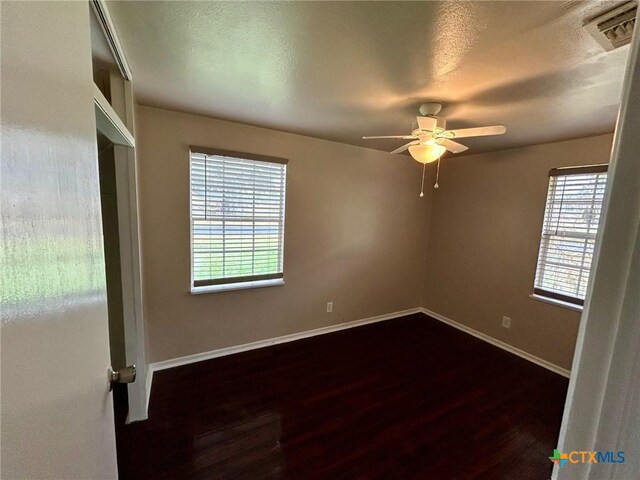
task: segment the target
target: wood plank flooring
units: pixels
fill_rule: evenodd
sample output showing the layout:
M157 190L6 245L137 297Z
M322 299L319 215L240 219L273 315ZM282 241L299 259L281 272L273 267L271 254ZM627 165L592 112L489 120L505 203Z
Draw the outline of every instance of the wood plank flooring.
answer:
M117 424L120 478L127 479L481 479L543 480L550 477L552 464L548 459L556 444L568 380L419 313L401 318L154 373L149 420L129 425Z

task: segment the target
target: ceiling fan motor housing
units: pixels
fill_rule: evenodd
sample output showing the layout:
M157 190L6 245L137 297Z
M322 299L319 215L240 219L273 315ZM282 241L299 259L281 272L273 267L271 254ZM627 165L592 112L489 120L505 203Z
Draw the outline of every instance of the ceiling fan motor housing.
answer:
M436 134L440 134L445 131L446 123L445 119L443 117L431 116L424 116L422 117L416 117L417 123L414 130L412 131L412 135L417 136L421 134L428 134L432 135Z

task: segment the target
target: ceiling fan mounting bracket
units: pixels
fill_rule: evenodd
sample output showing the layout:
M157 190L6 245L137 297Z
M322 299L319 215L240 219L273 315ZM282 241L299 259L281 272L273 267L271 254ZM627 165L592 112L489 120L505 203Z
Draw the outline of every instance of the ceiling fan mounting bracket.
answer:
M433 116L437 115L441 110L443 106L440 102L435 102L423 103L425 104L420 105L419 110L420 114L424 116Z

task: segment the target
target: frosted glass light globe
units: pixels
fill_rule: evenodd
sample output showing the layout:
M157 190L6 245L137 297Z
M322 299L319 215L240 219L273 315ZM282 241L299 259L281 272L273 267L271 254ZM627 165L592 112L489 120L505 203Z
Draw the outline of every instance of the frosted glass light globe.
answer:
M439 157L443 155L446 150L446 147L436 144L428 144L424 145L423 144L419 145L414 145L409 147L409 152L414 159L419 162L424 164L429 163L436 161Z

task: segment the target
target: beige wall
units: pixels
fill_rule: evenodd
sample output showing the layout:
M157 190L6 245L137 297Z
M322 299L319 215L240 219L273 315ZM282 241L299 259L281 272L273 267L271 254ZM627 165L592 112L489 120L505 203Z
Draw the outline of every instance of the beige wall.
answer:
M419 198L421 166L409 159L373 150L154 108L140 107L137 113L137 132L146 318L148 327L150 360L154 362L420 306L429 197ZM190 296L188 145L206 146L289 158L287 190L284 272L286 284L282 286ZM325 313L327 301L334 301L334 313Z
M439 190L430 189L434 170L430 165L425 199L419 199L420 166L413 161L377 151L150 107L138 108L138 142L143 253L150 361L155 362L420 306L464 324L564 368L570 369L580 313L530 299L550 167L607 163L613 135L608 135L447 159L442 164ZM189 144L289 158L285 245L285 286L190 296L188 153ZM512 329L500 327L503 314L512 318ZM336 303L332 315L325 312L327 300Z
M529 299L532 289L545 204L549 169L553 167L599 163L608 163L612 140L612 134L595 137L467 156L443 162L440 176L440 188L434 193L429 233L423 297L424 307L567 369L571 367L580 313ZM503 314L512 318L511 330L500 327Z

